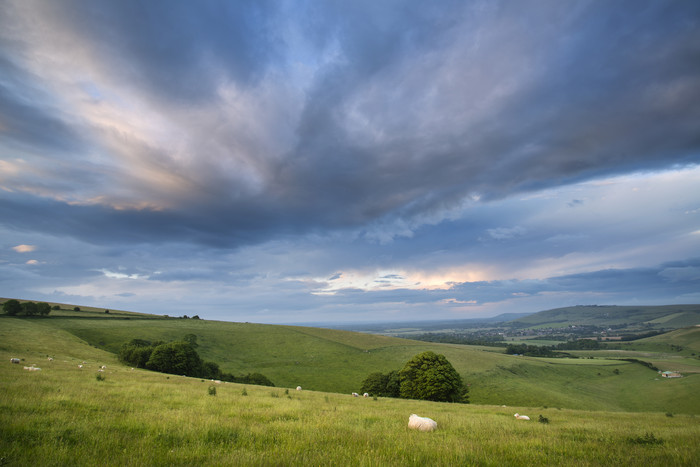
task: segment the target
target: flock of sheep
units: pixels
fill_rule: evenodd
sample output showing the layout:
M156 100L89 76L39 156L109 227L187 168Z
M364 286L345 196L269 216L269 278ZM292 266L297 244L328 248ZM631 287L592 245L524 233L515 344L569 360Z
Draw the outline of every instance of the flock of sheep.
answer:
M409 417L408 426L410 428L425 432L433 431L437 429L437 422L427 417L422 417L412 413ZM517 420L531 420L528 416L515 413L514 415ZM32 365L29 367L25 366L24 369L31 371L39 371L42 369ZM10 362L14 364L20 364L20 358L11 358ZM97 371L103 371L107 367L103 365ZM302 386L297 386L296 388L297 392L302 390ZM364 393L362 397L369 398L369 393ZM83 369L83 365L87 362L83 362L77 366ZM358 393L353 392L352 397L359 397ZM52 362L53 358L50 357L47 359Z

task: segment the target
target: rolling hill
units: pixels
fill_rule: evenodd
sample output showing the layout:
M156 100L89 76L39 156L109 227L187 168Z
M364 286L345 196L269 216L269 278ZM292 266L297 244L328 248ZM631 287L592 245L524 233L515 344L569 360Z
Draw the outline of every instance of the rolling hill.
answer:
M550 327L554 328L575 325L585 325L631 329L665 330L682 328L700 324L700 305L631 306L594 306L576 306L543 311L510 321L506 324L522 327Z
M180 340L188 333L197 336L198 351L204 360L217 362L223 371L238 374L259 371L280 387L294 388L298 385L310 390L340 393L357 392L366 376L372 372L398 370L415 354L428 350L444 354L470 386L470 401L475 404L514 405L614 411L650 411L700 414L700 401L696 396L700 383L700 369L697 358L687 353L681 356L668 353L670 342L677 340L687 346L693 345L697 337L695 329L649 339L648 345L659 345L659 352L629 348L623 355L602 353L583 359L542 359L507 355L494 348L434 343L330 329L170 318L140 314L123 314L94 310L72 311L45 318L19 318L0 315L0 350L7 354L23 354L23 343L31 341L38 343L44 356L60 351L80 359L86 348L98 350L112 359L122 344L135 338L149 340ZM667 361L671 356L684 365L685 377L674 381L660 380L656 372L633 361L619 360L630 356L647 361Z

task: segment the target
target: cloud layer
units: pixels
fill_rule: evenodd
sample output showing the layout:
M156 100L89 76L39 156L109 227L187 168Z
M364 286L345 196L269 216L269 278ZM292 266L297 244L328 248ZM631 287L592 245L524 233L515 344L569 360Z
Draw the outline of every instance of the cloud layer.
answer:
M695 2L481 2L350 2L6 1L0 11L0 212L3 254L0 264L5 296L26 295L158 311L206 304L211 316L264 321L349 320L354 310L370 319L416 316L436 308L451 316L600 300L665 302L694 298L698 244L700 132L700 6ZM626 284L630 276L656 284L635 295Z

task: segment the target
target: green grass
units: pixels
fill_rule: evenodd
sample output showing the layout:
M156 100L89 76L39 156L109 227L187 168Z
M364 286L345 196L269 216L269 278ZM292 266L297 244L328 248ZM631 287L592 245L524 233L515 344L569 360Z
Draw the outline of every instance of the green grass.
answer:
M669 393L683 397L686 408L697 406L697 379L691 376L677 380L654 381L655 373L638 364L610 360L572 359L528 359L454 345L437 346L458 369L481 378L471 378L472 400L498 399L499 403L454 404L394 399L351 398L350 394L241 385L228 383L216 384L216 395L210 395L211 381L130 369L118 363L113 353L89 344L72 333L95 334L94 339L119 339L141 329L145 335L178 336L192 330L203 345L226 356L215 343L219 331L237 345L240 360L253 359L254 352L243 352L245 346L253 346L263 360L307 358L296 366L301 376L336 378L344 365L328 366L327 350L339 358L367 364L362 371L378 365L389 368L429 344L382 337L306 328L202 322L187 320L141 320L139 326L127 326L133 320L110 320L24 319L1 317L0 322L0 444L0 465L329 465L388 466L437 465L696 465L700 454L700 424L693 410L675 410L655 401L669 400ZM432 433L414 432L405 427L411 412L437 420L439 429ZM529 414L531 422L515 421L514 412ZM265 353L259 342L264 345L277 344L278 348ZM286 356L302 342L311 346ZM32 373L22 368L33 364L43 369ZM11 356L23 359L20 365L8 363ZM536 422L540 414L549 419L548 425ZM565 408L583 404L586 411Z
M634 350L586 352L581 355L596 358L566 359L549 359L509 356L492 348L432 343L328 329L176 319L88 319L72 317L12 318L0 315L0 349L18 351L37 334L47 356L61 349L79 359L77 348L100 348L105 361L116 361L114 354L123 343L135 338L167 341L181 338L190 333L197 335L198 351L204 359L219 363L223 371L238 374L260 372L282 387L300 386L310 390L348 394L358 392L365 377L375 371L386 372L399 369L416 354L428 350L444 354L470 386L470 400L475 404L543 406L579 409L618 411L657 411L700 415L700 399L696 395L700 387L700 359L690 356ZM663 370L679 370L687 376L678 380L660 380L657 373L639 364L611 359L634 358L650 362ZM6 346L6 338L27 333L14 349ZM668 341L643 344L669 347ZM612 374L612 364L620 371L619 375ZM681 333L687 341L693 338Z
M47 361L41 372L27 372L19 365L4 364L0 373L4 397L0 402L0 458L8 465L383 465L650 465L694 465L700 453L700 426L694 416L678 415L592 412L538 408L465 405L389 399L354 398L347 395L318 392L247 386L232 384L218 384L216 396L209 395L210 382L108 365L105 381L96 381L95 370L105 355L88 347L80 349L87 365L80 370L70 356L57 355L52 363ZM439 429L432 433L413 432L405 427L412 412L437 420ZM513 412L528 413L534 421L524 423L513 418ZM551 421L546 425L535 422L540 413ZM659 443L643 443L650 438Z

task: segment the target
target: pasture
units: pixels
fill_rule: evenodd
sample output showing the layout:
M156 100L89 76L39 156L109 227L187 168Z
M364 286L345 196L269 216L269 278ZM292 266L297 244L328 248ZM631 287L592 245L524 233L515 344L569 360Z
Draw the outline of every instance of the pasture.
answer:
M363 466L464 465L695 465L700 455L700 425L695 415L652 413L620 413L536 407L440 403L394 399L353 398L349 394L237 385L136 370L117 364L113 354L93 347L64 331L33 320L2 320L0 364L0 457L3 465L351 465ZM428 433L411 430L406 425L412 412L437 420L438 430ZM519 421L512 416L516 412L530 415L533 421ZM23 365L41 366L42 371L24 371ZM11 356L21 357L22 365L10 364ZM549 424L537 423L539 414L549 419ZM96 371L104 364L107 368L101 374Z
M120 346L133 338L170 341L192 334L197 336L197 352L206 360L217 362L223 371L235 374L259 372L271 379L276 386L293 387L299 385L310 390L340 393L358 392L365 377L372 372L398 370L415 355L426 350L443 353L470 386L470 401L476 404L542 406L590 410L668 412L700 415L700 359L687 353L670 352L670 345L656 336L656 346L669 352L652 352L630 348L623 353L600 351L584 353L580 359L546 359L506 355L494 348L434 343L329 329L183 319L147 319L147 315L126 318L100 314L86 318L75 315L32 319L11 318L0 315L0 328L24 326L40 334L51 335L64 330L72 338L113 354ZM663 370L669 360L678 363L686 376L678 380L661 379L656 372L637 363L618 359L634 358L655 363ZM684 335L684 340L692 340L692 336Z

